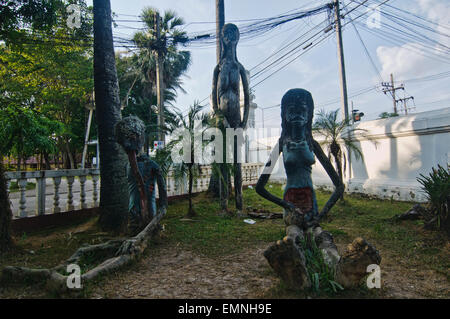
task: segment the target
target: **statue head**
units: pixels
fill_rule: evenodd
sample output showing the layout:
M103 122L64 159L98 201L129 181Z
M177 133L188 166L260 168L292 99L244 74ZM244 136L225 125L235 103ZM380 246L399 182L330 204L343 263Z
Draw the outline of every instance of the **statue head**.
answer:
M234 54L236 54L235 50L240 37L239 29L238 28L235 24L229 23L224 25L221 32L222 38L222 42L221 57L223 57L224 53L228 47L230 47L234 50Z
M129 116L124 118L115 125L115 134L116 140L125 150L128 153L132 151L138 153L140 152L145 141L145 126L144 122L135 116Z
M312 150L312 121L314 110L314 105L311 93L308 91L303 89L295 88L286 92L282 98L281 105L281 115L282 125L281 142L284 143L286 139L294 140L293 132L304 132L304 137Z
M222 41L227 45L231 44L235 44L236 45L239 40L240 36L239 30L237 26L234 24L230 23L223 25L222 32Z

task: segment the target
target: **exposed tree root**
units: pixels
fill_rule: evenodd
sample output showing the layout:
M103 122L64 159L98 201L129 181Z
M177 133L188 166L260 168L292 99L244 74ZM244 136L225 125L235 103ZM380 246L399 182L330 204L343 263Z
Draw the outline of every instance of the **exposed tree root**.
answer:
M8 266L3 269L1 281L19 283L28 283L33 282L45 283L48 290L60 293L71 291L67 286L68 276L62 274L59 272L65 272L67 265L80 263L86 257L91 256L102 257L103 262L81 276L81 289L85 283L94 279L103 274L117 270L122 267L139 258L147 247L151 238L161 230L160 221L165 214L165 210L161 210L143 230L135 236L128 239L116 239L100 244L83 247L79 248L73 255L60 265L49 269L33 269L24 267Z

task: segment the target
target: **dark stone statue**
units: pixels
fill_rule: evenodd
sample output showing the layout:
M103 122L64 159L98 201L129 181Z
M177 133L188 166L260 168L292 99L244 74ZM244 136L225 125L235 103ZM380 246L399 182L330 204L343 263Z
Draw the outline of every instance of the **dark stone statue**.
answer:
M129 161L127 168L129 195L129 207L131 231L136 232L140 230L149 223L156 214L156 209L155 182L158 186L160 205L160 210L166 211L167 205L167 193L164 179L157 163L150 159L148 155L142 153L136 156L141 151L145 141L145 125L140 119L134 116L130 116L119 121L115 128L115 133L117 141L125 150L128 155Z
M314 249L310 244L313 240L324 256L324 260L330 268L336 271L337 280L343 285L347 287L354 285L365 275L360 271L370 263L379 264L381 259L376 249L364 240L359 239L349 246L352 251L340 256L331 234L320 227L319 222L342 195L344 187L331 163L317 142L312 138L312 122L314 110L313 100L310 92L303 89L291 89L283 97L281 103L282 132L278 143L275 147L267 164L257 183L256 190L258 194L284 208L284 218L287 236L268 248L264 254L269 263L278 275L292 288L302 288L309 287L311 283L308 275L303 242L309 243L306 249ZM334 192L319 214L316 198L311 177L311 169L316 156L319 160L335 185ZM265 188L271 173L280 153L283 153L283 159L287 180L282 199L269 193Z
M157 214L156 203L156 192L155 185L157 183L160 196L161 204L164 205L164 202L167 202L167 197L165 189L165 182L162 176L159 165L155 161L151 160L149 156L145 154L139 154L137 157L137 164L140 175L143 181L148 213L143 213L140 202L141 194L138 183L130 162L127 166L128 183L129 195L129 204L130 222L131 228L135 228L142 223L142 216L143 214L145 219L151 220Z
M222 42L220 60L214 71L212 89L212 103L213 109L217 117L223 118L223 128L240 128L245 129L249 114L250 100L248 80L244 67L237 61L236 49L239 38L239 31L236 25L232 24L225 24L222 30ZM236 206L238 213L242 212L243 205L242 196L242 177L241 164L237 162L237 139L234 142L234 179ZM222 178L219 179L220 183L220 197L222 210L227 213L228 185L228 179L224 164L221 164L221 168ZM244 110L243 119L241 119L240 104L240 84L242 80L244 95Z
M290 216L296 211L297 218L301 219L298 226L304 228L309 224L316 222L325 215L336 202L344 191L344 187L331 163L319 145L312 137L312 122L314 111L314 106L312 96L308 91L301 89L291 89L283 96L281 104L282 130L281 136L266 166L257 183L256 190L261 196L277 204L285 209L285 218L294 218ZM315 162L315 154L332 180L336 188L328 202L319 214L311 177L311 167ZM283 160L286 172L287 182L284 192L283 200L271 194L264 188L270 177L272 164L272 160L277 160L280 153L283 153Z

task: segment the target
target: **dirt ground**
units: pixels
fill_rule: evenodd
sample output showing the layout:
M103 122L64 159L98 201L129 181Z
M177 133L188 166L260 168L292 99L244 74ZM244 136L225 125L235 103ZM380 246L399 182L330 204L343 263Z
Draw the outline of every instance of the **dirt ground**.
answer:
M93 298L225 298L260 298L263 292L267 290L279 281L271 271L263 255L264 246L245 251L241 253L213 259L195 254L177 247L170 247L162 245L133 268L123 273L111 275L107 281L95 288L91 296Z
M92 290L91 298L242 298L271 298L276 297L287 298L296 296L284 295L273 296L273 288L279 284L279 280L270 268L263 255L263 251L267 248L267 244L232 255L224 257L212 258L197 255L191 252L162 244L156 247L154 251L131 269L121 273L112 275L105 281ZM393 257L382 254L383 260L381 265L382 273L382 289L364 296L356 292L350 294L345 294L341 297L398 298L450 298L450 286L446 278L432 270L407 269ZM341 243L339 249L343 248Z

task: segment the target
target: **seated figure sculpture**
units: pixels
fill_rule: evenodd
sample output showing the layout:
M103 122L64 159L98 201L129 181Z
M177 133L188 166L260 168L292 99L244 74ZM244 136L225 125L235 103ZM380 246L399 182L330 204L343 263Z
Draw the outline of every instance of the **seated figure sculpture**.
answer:
M283 153L283 161L286 172L287 182L284 191L283 199L279 199L267 192L264 188L270 174L262 174L256 188L257 192L262 196L285 208L284 213L284 219L287 225L294 224L301 228L305 228L305 223L312 223L318 216L318 211L316 199L311 177L311 166L315 163L315 159L311 132L313 113L313 103L311 95L308 91L300 89L291 89L283 96L281 104L282 133L276 149ZM270 164L271 160L278 157L271 157Z
M349 245L346 252L340 256L331 234L320 227L319 222L342 195L344 187L331 163L319 145L312 137L312 122L314 110L312 95L304 89L291 89L282 97L281 106L282 131L278 143L274 148L269 160L256 185L256 193L284 208L284 221L286 225L286 237L268 248L264 254L270 265L289 287L296 289L306 288L311 285L306 265L305 250L313 249L312 240L324 256L324 261L330 268L335 270L336 280L346 287L356 286L364 275L364 271L369 264L379 264L381 260L377 250L363 239L359 238ZM317 157L335 185L335 190L319 214L311 176L312 166L315 162L315 156ZM286 184L282 199L270 194L265 188L280 153L283 153L283 161L286 173ZM302 243L307 243L306 248Z

